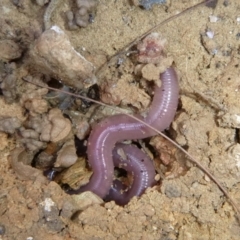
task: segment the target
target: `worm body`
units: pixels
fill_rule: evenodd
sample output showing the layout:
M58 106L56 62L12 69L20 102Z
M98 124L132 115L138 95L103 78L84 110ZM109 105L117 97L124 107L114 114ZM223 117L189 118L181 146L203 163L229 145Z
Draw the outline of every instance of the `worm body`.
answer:
M88 142L88 151L87 149L89 163L92 167L93 173L88 184L85 185L76 190L69 192L74 194L86 191L91 191L102 198L104 198L108 193L113 182L114 172L114 165L112 157L112 153L116 143L127 139L128 140L143 139L149 137L154 136L156 133L143 124L124 114L118 114L105 119L96 125L91 132ZM154 97L146 118L139 116L135 116L142 120L161 131L167 128L173 120L177 108L179 91L177 76L175 70L171 67L159 76L161 77L162 83L161 87L155 87Z
M128 187L123 185L119 180L114 180L111 188L105 200L109 201L113 200L119 205L124 205L128 203L131 198L135 196L139 196L149 187L153 186L155 183L155 169L152 161L147 155L134 145L127 145L117 143L113 151L113 158L114 166L125 169L129 173L132 175L133 179L132 185Z

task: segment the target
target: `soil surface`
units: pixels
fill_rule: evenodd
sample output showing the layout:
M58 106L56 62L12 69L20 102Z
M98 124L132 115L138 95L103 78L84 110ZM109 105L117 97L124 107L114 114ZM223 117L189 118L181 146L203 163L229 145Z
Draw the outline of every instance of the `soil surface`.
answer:
M161 179L157 186L150 189L140 198L133 198L128 205L121 207L112 202L105 203L100 199L88 193L78 196L71 196L65 193L58 183L46 179L40 170L24 180L12 167L9 160L10 152L19 145L17 129L14 134L0 132L0 239L8 240L19 239L37 240L44 239L58 240L62 239L107 240L121 239L172 240L240 239L240 224L237 220L236 214L228 200L215 184L198 168L188 161L184 155L158 136L149 142L154 146L149 148ZM173 61L178 73L181 91L178 110L175 119L167 134L210 170L240 206L240 60L240 7L237 0L220 0L214 9L202 6L160 27L157 31L167 40L166 51ZM137 37L158 23L201 1L170 0L166 4L155 5L149 10L145 10L126 1L100 0L97 8L93 23L84 28L69 30L66 21L65 12L75 8L67 1L63 1L54 9L50 19L52 24L60 27L70 39L71 45L98 68L106 58L109 58ZM22 77L33 74L27 63L31 60L28 50L44 29L43 16L47 5L39 6L34 1L26 0L14 1L2 0L0 8L0 25L1 71L8 62L16 62L17 97L6 100L5 95L0 98L0 116L17 117L22 124L30 114L36 116L44 111L44 107L34 112L34 109L27 109L19 100L29 85L22 82ZM139 83L132 74L133 64L127 61L118 70L114 65L102 71L96 83L101 86L101 99L108 103L118 105L122 102L121 107L130 106L132 111L141 111L147 108L152 97L145 82ZM118 91L109 89L109 85L117 86ZM10 45L5 40L12 40L16 45ZM30 172L37 169L29 167ZM38 74L36 68L33 73ZM158 151L163 153L159 156Z

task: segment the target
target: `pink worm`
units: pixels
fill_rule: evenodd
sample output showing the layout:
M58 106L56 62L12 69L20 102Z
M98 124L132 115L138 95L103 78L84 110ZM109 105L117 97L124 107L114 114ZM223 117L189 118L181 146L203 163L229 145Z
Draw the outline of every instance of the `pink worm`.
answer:
M88 142L88 161L92 168L93 172L89 182L85 185L76 190L69 191L70 194L77 194L86 191L90 191L103 198L108 194L113 182L114 174L113 150L117 142L120 142L124 140L131 140L142 139L156 135L156 132L148 128L148 127L126 115L122 114L118 114L107 118L96 124L91 133ZM156 86L153 100L149 110L145 118L139 115L134 116L161 131L169 127L174 118L178 103L179 89L177 75L174 69L171 67L159 76L162 81L161 87ZM142 192L137 189L131 187L131 191ZM149 177L149 175L145 175L144 177Z

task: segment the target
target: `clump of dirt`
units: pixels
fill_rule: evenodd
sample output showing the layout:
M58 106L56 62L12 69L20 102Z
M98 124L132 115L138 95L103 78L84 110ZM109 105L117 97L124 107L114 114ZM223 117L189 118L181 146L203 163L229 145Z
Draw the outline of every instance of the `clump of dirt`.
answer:
M21 180L11 166L10 152L22 144L23 133L13 126L9 131L3 130L0 135L0 239L105 239L109 240L120 239L236 239L240 239L240 227L232 207L219 189L207 176L191 163L187 161L186 157L166 143L159 144L160 138L152 139L151 153L162 181L156 185L139 198L134 197L128 205L120 207L113 202L105 203L90 192L79 196L69 196L57 183L49 181L38 169L38 177ZM181 91L179 108L172 126L166 133L174 139L213 173L230 193L238 204L240 200L240 166L239 129L240 115L239 78L240 74L239 55L239 17L237 1L220 0L214 9L203 6L163 26L156 31L167 40L166 53L174 60L174 65L178 72ZM16 119L27 128L27 119L29 115L41 114L46 117L46 111L56 107L52 102L39 108L42 112L37 114L30 97L22 94L37 90L23 82L22 78L29 76L50 82L42 73L29 66L29 48L42 33L44 24L43 17L47 5L41 6L30 0L12 1L2 0L0 11L0 49L5 49L0 55L1 108L0 119ZM79 28L74 31L68 31L66 14L71 8L70 3L59 4L53 11L50 19L53 24L63 29L73 48L89 61L97 68L102 65L106 58L113 55L142 33L163 20L191 6L187 1L172 1L162 5L154 4L151 10L147 11L131 4L127 0L119 1L102 0L97 6L94 21L85 28ZM122 105L130 105L135 110L145 110L152 95L148 85L130 74L135 69L128 59L123 66L119 58L119 67L111 66L96 79L99 85L106 85L110 80L120 78L116 101L121 102L120 96L124 96L124 88L131 88L132 102L127 102ZM77 101L75 103L87 117L90 125L101 116L105 114L102 108L99 115L93 117L96 107L88 106L89 102ZM54 155L65 143L60 142L53 145L47 144L47 154ZM19 100L24 98L31 102L31 108L27 109ZM34 133L38 132L37 125L33 124ZM45 95L47 100L53 96ZM84 149L84 138L81 145ZM21 165L28 163L16 162Z

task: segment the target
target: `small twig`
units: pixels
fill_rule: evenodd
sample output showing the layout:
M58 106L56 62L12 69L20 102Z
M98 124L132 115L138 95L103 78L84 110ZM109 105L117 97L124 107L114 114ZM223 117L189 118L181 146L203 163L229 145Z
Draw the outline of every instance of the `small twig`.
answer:
M193 91L195 92L189 92L185 90L181 91L181 93L184 94L184 95L194 99L199 99L203 102L211 107L217 111L221 111L225 112L227 111L226 107L222 104L218 102L212 97L195 90Z
M62 1L60 0L50 0L50 2L47 7L45 11L43 19L44 23L44 30L46 30L52 27L51 21L51 17L53 12L59 4Z

